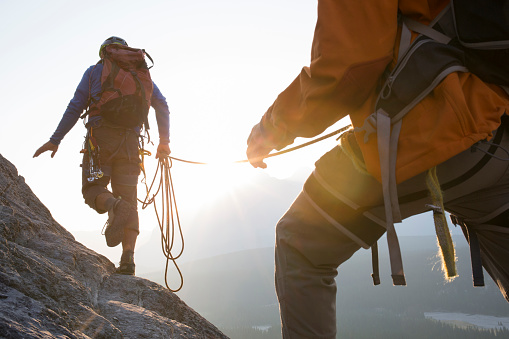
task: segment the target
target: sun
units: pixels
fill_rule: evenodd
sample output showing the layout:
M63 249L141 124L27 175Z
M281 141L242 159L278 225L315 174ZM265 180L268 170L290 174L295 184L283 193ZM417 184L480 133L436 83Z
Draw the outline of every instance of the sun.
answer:
M249 183L256 174L254 170L249 164L243 163L238 164L230 162L225 162L217 161L213 163L201 164L190 164L172 160L172 166L170 170L177 200L182 208L197 208L203 204L211 202L233 192L237 189ZM147 182L152 180L154 168L147 169Z

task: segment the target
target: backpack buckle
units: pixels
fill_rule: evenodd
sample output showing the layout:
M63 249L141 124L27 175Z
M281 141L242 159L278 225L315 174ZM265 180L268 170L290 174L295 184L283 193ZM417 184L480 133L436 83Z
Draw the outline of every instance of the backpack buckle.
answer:
M366 118L362 127L357 127L353 129L353 132L357 132L357 133L361 132L365 132L364 139L364 143L367 143L369 139L369 136L375 132L376 132L376 127L377 123L376 118L376 113L372 113L369 117Z

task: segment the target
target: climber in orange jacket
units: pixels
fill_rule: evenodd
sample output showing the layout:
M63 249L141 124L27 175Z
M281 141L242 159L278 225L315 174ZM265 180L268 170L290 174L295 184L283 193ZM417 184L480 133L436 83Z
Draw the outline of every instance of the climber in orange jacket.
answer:
M450 1L405 0L367 1L319 0L317 21L312 47L311 62L281 94L253 128L248 139L247 156L254 167L265 168L264 158L273 150L279 150L292 143L298 137L314 137L347 115L355 128L342 137L340 144L317 161L316 168L306 182L302 191L276 227L276 290L278 295L284 338L334 338L336 334L336 315L335 308L337 267L361 247L369 248L386 232L386 225L379 150L376 137L366 137L365 121L374 111L377 98L386 75L396 65L403 28L398 13L428 26L448 5ZM395 176L402 219L431 209L424 177L426 171L437 166L439 183L452 182L446 188L443 184L445 209L453 215L466 233L466 224L477 227L480 243L491 236L480 229L481 225L506 226L509 207L509 179L508 162L492 159L464 180L453 181L483 160L484 152L471 152L471 146L485 150L491 145L482 141L498 142L493 152L497 158L505 155L502 148L509 148L509 138L504 116L509 109L509 97L501 87L484 82L470 72L451 72L423 99L414 106L402 120L398 146ZM482 247L483 265L498 284L507 299L509 264L488 261L487 247ZM505 254L509 256L509 237L506 233L495 240ZM406 284L402 278L394 284ZM411 32L412 41L419 35Z

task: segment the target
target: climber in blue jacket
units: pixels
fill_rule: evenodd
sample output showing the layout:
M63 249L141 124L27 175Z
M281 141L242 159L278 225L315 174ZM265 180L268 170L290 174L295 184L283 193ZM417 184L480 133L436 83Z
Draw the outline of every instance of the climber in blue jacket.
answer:
M82 193L86 204L101 214L108 212L108 219L105 234L107 246L114 247L121 243L123 250L117 274L135 275L134 250L139 230L139 221L137 209L137 185L140 172L139 139L143 123L128 127L121 121L117 121L103 117L99 108L98 114L89 114L87 124L87 135L82 166ZM86 70L58 126L48 142L44 144L35 152L34 158L49 150L53 159L63 138L74 126L84 111L102 102L104 106L106 93L104 75L115 74L106 60L115 60L114 53L134 55L140 54L144 61L145 51L129 48L125 40L117 37L111 37L102 42L99 53L102 60ZM159 89L151 80L145 63L145 67L137 72L126 72L121 84L115 82L112 86L123 86L126 79L132 82L138 96L155 109L159 135L159 144L157 149L156 158L170 155L169 140L169 109L165 98ZM139 110L138 106L127 106L132 110ZM106 187L111 183L111 191ZM128 97L120 95L120 99ZM145 107L147 113L149 107Z

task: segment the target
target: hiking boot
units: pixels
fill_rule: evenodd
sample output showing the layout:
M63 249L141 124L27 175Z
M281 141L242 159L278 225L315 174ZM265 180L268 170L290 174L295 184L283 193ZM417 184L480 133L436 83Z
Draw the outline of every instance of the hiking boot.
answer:
M115 273L123 275L135 275L135 266L134 262L132 263L120 263L119 267L117 268Z
M121 260L119 266L116 270L117 275L118 274L127 275L134 275L135 273L134 252L130 251L129 251L122 253Z
M122 242L124 233L124 228L128 220L129 216L134 209L129 203L121 199L117 199L112 208L108 212L108 219L106 228L104 233L108 247L114 247L118 245Z

